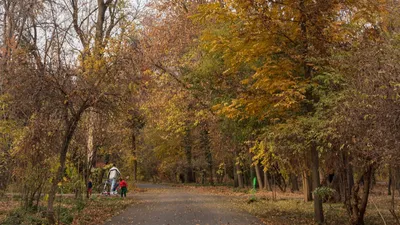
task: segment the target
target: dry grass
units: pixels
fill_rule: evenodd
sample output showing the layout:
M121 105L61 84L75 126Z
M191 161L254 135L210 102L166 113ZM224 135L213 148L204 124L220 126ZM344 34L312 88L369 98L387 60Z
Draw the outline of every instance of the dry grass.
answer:
M237 207L263 219L265 224L276 225L292 224L301 225L306 225L313 224L313 202L303 202L303 197L301 192L290 193L285 193L277 191L274 196L272 192L264 191L258 191L255 195L256 201L249 203L253 195L249 189L235 189L231 187L217 186L218 187L182 186L186 190L224 196L232 196L231 201L234 207ZM90 200L85 200L82 209L78 210L75 200L71 197L64 197L61 207L69 213L73 217L72 224L83 224L88 225L95 224L99 224L117 214L128 206L137 203L131 198L121 199L117 197L103 197L97 196ZM382 184L374 187L370 199L365 220L366 225L379 225L384 224L383 220L380 215L382 215L387 225L395 225L395 220L389 211L391 204L391 196L386 195L386 187ZM342 203L329 204L324 202L324 213L327 225L342 224L344 225L348 223L348 215ZM3 196L0 200L0 225L9 213L18 208L19 204L18 200L9 196ZM396 192L395 206L400 210L400 205L399 192ZM135 189L135 192L143 192L148 191L145 189ZM166 190L156 190L162 192L169 192ZM56 201L56 207L60 204ZM400 215L400 211L397 210L398 215Z
M122 199L117 197L104 197L89 201L85 208L76 215L74 217L72 224L77 225L95 225L100 224L123 211L127 207L135 203L135 200L132 198L126 198Z
M109 197L99 196L95 196L91 199L85 199L78 201L71 196L73 195L65 195L61 200L58 198L55 203L55 207L56 219L60 225L64 224L87 225L94 225L101 224L108 219L115 215L119 214L122 210L136 202L133 198L128 197L123 199L116 196ZM12 225L19 224L46 224L45 211L46 207L45 206L46 202L42 200L39 210L27 211L19 208L20 203L16 198L8 197L3 197L0 202L0 224L8 224Z
M270 192L262 190L257 192L255 196L257 200L251 203L248 201L254 196L249 189L234 189L231 187L212 187L208 186L204 187L189 186L185 186L185 189L193 190L197 192L205 192L218 195L231 196L235 196L238 198L232 198L232 201L236 207L240 208L262 219L265 224L276 225L284 225L288 224L305 225L314 224L313 219L313 202L303 202L303 196L301 192L292 193L288 192L285 193L278 191L274 194ZM365 225L380 225L384 224L383 218L387 225L395 225L395 219L389 211L391 204L391 196L386 195L387 187L383 184L377 184L374 188L371 193L365 219ZM348 224L348 216L345 208L342 203L324 203L324 214L327 225ZM400 203L399 192L395 192L397 196L395 200L396 212L400 216Z
M5 195L0 197L0 225L5 220L8 214L17 208L18 208L19 204L19 202L11 196L7 196Z

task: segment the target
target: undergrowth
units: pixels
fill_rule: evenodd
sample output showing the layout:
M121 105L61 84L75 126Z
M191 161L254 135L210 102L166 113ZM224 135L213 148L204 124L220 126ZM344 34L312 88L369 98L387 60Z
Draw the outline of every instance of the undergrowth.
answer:
M98 224L113 216L133 203L134 203L134 200L128 198L122 199L118 197L94 197L91 199L76 199L69 197L61 199L63 200L57 202L54 207L56 223L62 225L75 224L90 225ZM3 221L0 220L0 223L4 225L47 225L46 212L46 207L42 204L41 207L25 209L18 207L8 213Z

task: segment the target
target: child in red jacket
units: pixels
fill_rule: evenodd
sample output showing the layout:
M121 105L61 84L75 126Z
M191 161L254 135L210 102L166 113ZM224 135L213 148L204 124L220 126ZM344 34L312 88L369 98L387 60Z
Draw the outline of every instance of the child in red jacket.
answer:
M121 189L121 197L126 197L127 189L127 185L126 181L121 178L120 179L119 185Z

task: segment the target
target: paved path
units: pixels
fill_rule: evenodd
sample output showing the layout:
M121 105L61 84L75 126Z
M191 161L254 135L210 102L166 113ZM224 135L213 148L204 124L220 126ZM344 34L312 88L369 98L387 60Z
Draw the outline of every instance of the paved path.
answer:
M138 199L139 203L128 208L123 212L104 224L109 225L124 224L129 225L229 225L262 225L261 221L255 217L247 213L238 210L230 204L229 198L225 197L199 193L192 191L188 191L182 188L174 188L158 185L145 184L143 185L137 185L141 188L146 188L148 191L134 194L134 198Z

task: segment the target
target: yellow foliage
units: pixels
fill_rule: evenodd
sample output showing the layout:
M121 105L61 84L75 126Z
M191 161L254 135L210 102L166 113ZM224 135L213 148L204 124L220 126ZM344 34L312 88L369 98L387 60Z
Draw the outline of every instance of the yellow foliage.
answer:
M357 13L369 12L368 7L373 7L363 2L331 2L321 5L311 1L285 0L277 2L265 1L253 1L225 0L226 7L221 7L220 3L204 4L199 7L199 13L191 18L196 22L201 24L206 28L202 31L201 40L201 46L207 52L223 59L225 69L222 75L236 78L241 89L236 91L240 93L233 99L222 104L215 105L213 108L217 113L222 114L230 118L239 118L256 117L260 119L282 117L288 112L298 110L301 102L305 99L305 91L310 82L310 77L307 67L318 72L319 60L328 55L332 43L339 43L348 40L350 30L345 28L347 20L345 13L350 9ZM357 20L357 16L353 16L352 20ZM365 19L365 15L360 17Z

